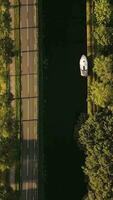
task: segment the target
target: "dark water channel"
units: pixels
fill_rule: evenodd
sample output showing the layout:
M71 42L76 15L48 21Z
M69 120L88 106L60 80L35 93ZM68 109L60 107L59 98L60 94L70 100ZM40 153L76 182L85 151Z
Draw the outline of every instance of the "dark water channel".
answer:
M48 65L44 72L44 88L45 96L47 101L45 105L45 120L44 137L45 139L44 144L45 148L46 168L46 177L47 181L45 185L46 193L46 200L81 200L86 190L84 181L84 177L81 168L83 161L83 156L75 142L73 138L74 130L74 126L80 113L86 111L86 79L80 77L79 68L79 59L81 55L86 52L86 43L85 20L85 0L47 0L43 0L44 34L44 54L48 61Z

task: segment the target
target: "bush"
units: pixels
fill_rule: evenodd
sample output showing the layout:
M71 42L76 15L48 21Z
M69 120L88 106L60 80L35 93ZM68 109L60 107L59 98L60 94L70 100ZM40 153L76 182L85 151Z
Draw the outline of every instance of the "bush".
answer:
M113 28L109 27L106 27L102 25L97 27L96 26L94 33L94 38L96 41L97 45L101 48L106 48L104 47L112 46L113 44Z
M100 24L106 25L110 23L112 16L112 10L111 5L109 1L110 0L96 0L95 3L94 13L96 18L96 21L98 25L102 25Z
M94 65L93 70L96 74L99 79L104 83L113 82L113 55L110 55L106 57L102 55L97 57L94 59Z

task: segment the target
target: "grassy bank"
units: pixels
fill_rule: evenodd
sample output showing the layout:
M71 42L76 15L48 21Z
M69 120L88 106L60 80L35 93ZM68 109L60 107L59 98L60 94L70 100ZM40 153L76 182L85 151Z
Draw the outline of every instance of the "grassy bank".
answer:
M92 44L91 39L92 41L91 36L91 17L90 19L91 15L91 2L92 1L88 0L86 2L86 22L87 30L86 28L87 32L87 56L89 59L92 55ZM90 114L92 113L92 103L90 99L88 97L88 93L87 96L87 100L88 98L87 107L87 113ZM89 94L89 87L91 83L92 79L91 75L89 75L87 81L87 90Z
M86 3L86 22L87 38L87 55L89 62L89 75L87 81L87 92L88 90L87 95L87 113L90 115L94 113L96 109L96 107L89 97L90 95L89 96L90 87L91 83L95 80L95 77L92 71L94 55L94 43L93 34L92 34L94 30L92 29L94 29L93 24L93 1L91 0L87 0Z
M87 186L87 193L85 197L84 195L84 200L96 199L110 200L113 196L113 182L112 175L113 157L112 146L113 118L113 58L113 54L111 49L113 48L113 19L112 21L113 11L111 1L107 0L94 0L91 1L87 0L86 6L87 16L87 53L89 64L88 90L88 115L84 117L82 116L76 128L79 127L75 131L75 135L78 140L82 150L84 151L85 157L85 163L82 168L86 178Z

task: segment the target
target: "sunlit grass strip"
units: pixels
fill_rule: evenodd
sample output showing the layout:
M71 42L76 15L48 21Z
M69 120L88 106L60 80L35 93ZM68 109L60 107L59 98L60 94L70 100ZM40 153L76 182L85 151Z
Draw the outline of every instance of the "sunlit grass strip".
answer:
M90 61L92 61L92 19L91 14L92 0L86 0L86 22L87 38L87 56ZM87 111L88 115L91 115L93 111L93 104L90 98L89 89L90 91L90 86L92 82L92 76L90 73L87 79ZM90 69L92 67L90 66L89 66ZM89 64L91 65L91 63Z

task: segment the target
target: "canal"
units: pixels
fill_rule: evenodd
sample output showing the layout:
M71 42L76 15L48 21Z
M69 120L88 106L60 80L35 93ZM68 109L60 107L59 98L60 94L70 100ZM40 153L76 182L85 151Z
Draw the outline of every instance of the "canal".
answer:
M86 190L84 181L84 177L81 168L82 163L83 165L83 156L78 147L73 137L74 133L74 127L77 120L81 112L86 112L86 79L80 76L79 67L79 61L81 54L86 53L86 36L85 15L86 17L85 8L85 0L72 0L68 1L62 0L47 0L49 1L43 0L43 12L44 29L43 38L44 43L43 50L45 58L44 79L44 93L45 103L44 112L44 141L45 163L46 168L45 177L45 182L46 200L70 200L74 199L81 200L84 195Z

